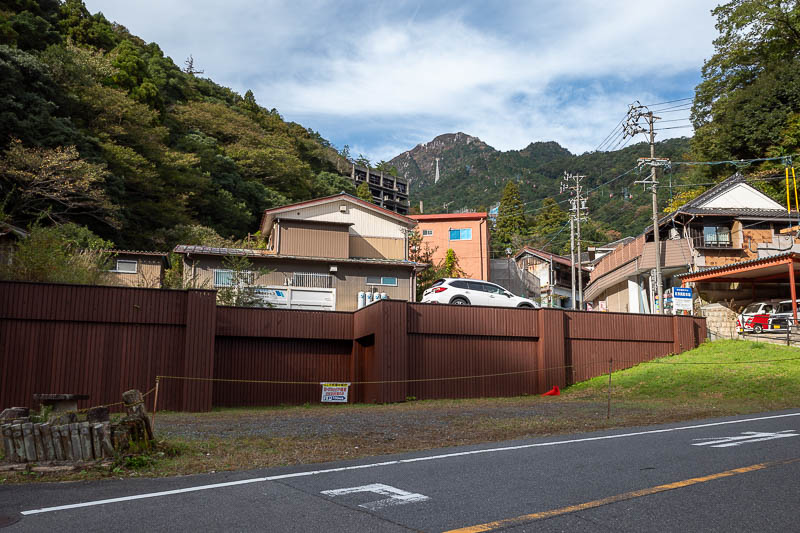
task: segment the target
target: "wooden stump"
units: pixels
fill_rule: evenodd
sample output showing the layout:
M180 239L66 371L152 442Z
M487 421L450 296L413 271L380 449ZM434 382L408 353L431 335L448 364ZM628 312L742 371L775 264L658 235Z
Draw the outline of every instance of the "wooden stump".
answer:
M145 430L146 435L143 437L147 440L153 440L154 434L151 421L147 414L144 402L143 396L140 391L133 389L123 393L122 398L124 402L127 415L126 419L137 419L141 420Z

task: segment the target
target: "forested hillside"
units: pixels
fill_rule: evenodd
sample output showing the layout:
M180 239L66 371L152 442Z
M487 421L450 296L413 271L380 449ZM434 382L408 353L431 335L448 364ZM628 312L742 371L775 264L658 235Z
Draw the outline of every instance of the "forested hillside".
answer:
M276 110L260 106L250 91L242 96L201 76L189 57L182 69L154 43L146 43L121 25L106 20L102 14L90 14L80 0L2 0L0 8L0 220L22 226L43 218L58 222L76 221L123 248L170 249L177 241L216 240L218 236L240 238L256 230L259 216L265 208L346 190L354 193L352 183L335 172L348 165L322 137L298 124L285 122Z
M641 143L613 152L592 152L577 156L554 142L533 142L523 150L498 151L475 137L460 133L442 135L389 161L409 179L413 207L422 199L425 213L450 212L465 208L484 211L499 201L506 183L511 180L518 184L527 216L534 217L546 198L566 199L558 193L564 172L580 173L587 176L585 183L588 189L595 189L589 200L590 216L601 231L611 231L610 236L636 234L652 220L650 193L632 183L642 175L638 170L608 186L600 186L637 166L637 158L649 156L649 145ZM656 155L682 161L687 158L690 148L689 139L679 138L656 143ZM669 181L682 182L687 174L687 168L676 168L666 176L666 188L661 192L662 205L670 199ZM435 158L439 158L440 180L434 184Z

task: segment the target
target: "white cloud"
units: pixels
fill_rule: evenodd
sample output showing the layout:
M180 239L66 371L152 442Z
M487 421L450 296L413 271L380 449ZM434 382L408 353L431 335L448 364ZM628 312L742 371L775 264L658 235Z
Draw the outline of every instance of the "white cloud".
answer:
M556 140L575 152L593 149L619 120L632 100L656 101L691 95L704 59L711 55L715 29L709 12L717 1L676 0L584 2L511 2L492 4L402 2L398 3L286 2L177 2L88 0L90 10L100 9L148 41L156 41L179 65L191 52L198 66L213 80L242 92L251 87L260 103L327 135L338 145L357 146L374 160L386 159L435 135L458 130L477 136L498 149L521 148L535 140ZM661 133L687 134L691 130L669 130Z

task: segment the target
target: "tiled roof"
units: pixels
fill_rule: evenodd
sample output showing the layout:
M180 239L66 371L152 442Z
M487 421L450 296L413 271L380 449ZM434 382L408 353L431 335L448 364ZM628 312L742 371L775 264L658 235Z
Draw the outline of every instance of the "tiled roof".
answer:
M393 266L402 266L418 268L423 268L428 266L423 263L417 263L412 261L395 259L361 258L338 258L314 257L287 255L280 255L269 252L267 250L236 248L227 248L211 247L195 245L179 245L175 247L174 252L187 254L192 253L202 255L255 257L264 259L314 261L329 263L342 263L369 264Z
M104 249L103 252L113 253L118 254L130 254L151 256L168 257L168 252L147 251L135 250L113 249Z

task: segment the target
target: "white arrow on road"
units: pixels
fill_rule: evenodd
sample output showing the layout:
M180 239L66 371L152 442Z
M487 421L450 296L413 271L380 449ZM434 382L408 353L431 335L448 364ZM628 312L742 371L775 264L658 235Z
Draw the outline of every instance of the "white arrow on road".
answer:
M774 433L768 432L744 432L739 436L706 438L693 440L705 440L706 442L693 443L694 446L727 447L738 446L742 444L757 442L783 438L800 436L795 430L786 430Z
M370 492L385 496L391 496L388 498L358 505L374 512L388 506L406 504L427 501L429 497L416 493L412 493L383 484L376 483L357 487L339 489L322 491L321 493L330 496L336 496L364 492Z

